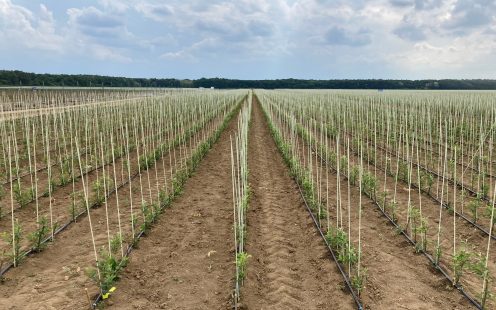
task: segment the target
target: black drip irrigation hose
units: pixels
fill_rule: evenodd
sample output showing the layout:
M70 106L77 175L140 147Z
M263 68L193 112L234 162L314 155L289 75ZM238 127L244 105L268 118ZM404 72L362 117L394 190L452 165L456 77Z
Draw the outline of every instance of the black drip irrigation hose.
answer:
M406 234L405 230L395 223L392 218L390 218L380 206L377 201L369 197L371 199L381 212L398 231L400 231L403 236L414 246L416 245L415 241L414 241ZM435 269L439 270L444 277L452 284L453 280L449 275L445 269L439 264L437 264L430 254L422 250L418 252L423 254L433 265ZM461 285L457 284L453 286L474 306L480 310L484 310L479 302L477 301L465 291ZM312 151L316 153L321 160L323 162L327 164L327 160L321 156L321 154L312 147ZM333 171L337 173L337 170L330 166ZM312 213L312 219L314 217ZM314 219L314 223L316 220ZM343 177L347 178L346 176Z
M415 162L412 160L408 160L403 157L393 153L392 151L381 145L377 145L377 148L381 150L387 154L385 155L389 155L397 157L402 160L408 163L412 163L413 165L417 166L421 169L426 171L431 174L435 176L439 179L442 178L446 179L448 183L454 184L460 188L465 190L473 196L477 197L478 193L474 190L459 182L454 180L450 177L443 177L438 173L426 167L419 162ZM483 197L482 199L490 204L494 203L487 197ZM371 145L370 139L367 139L366 144ZM348 136L354 137L353 135L347 132ZM491 177L493 176L487 173L485 174Z
M411 237L397 224L393 220L390 216L385 213L385 212L375 200L371 199L381 212L389 221L390 223L394 225L397 230L400 231L403 236L414 246L416 245L415 241L411 239ZM440 271L448 281L452 284L453 280L449 275L445 269L441 265L437 264L432 256L423 250L419 251L419 252L426 256L433 265L435 269ZM478 309L483 310L482 306L472 297L466 292L460 284L457 284L453 286L472 304Z
M457 164L458 164L466 169L470 169L474 171L475 172L479 172L476 168L472 166L465 163L458 162ZM439 156L439 152L433 149L423 147L420 143L418 143L419 147L425 151L429 151L434 154ZM496 178L496 175L495 175L490 172L486 172L485 175L492 178ZM368 137L367 136L366 141L367 145L372 143L372 139ZM384 146L378 145L379 148L384 148ZM496 164L496 162L495 161L491 161L492 164ZM449 147L447 148L451 151L453 150ZM411 145L410 142L408 147L412 146ZM384 135L382 135L382 138L384 138ZM465 156L469 157L469 154ZM438 143L436 142L436 144L440 144Z
M489 231L488 231L484 228L472 220L468 218L463 214L458 211L454 212L454 214L473 226L477 229L484 233L486 235L491 237L491 239L496 240L496 236L494 235L490 235ZM445 203L441 203L441 201L430 193L421 188L420 187L421 192L422 192L430 197L431 199L440 204L447 210L449 210L449 206ZM366 162L370 165L372 165L382 170L382 168L378 165L374 163L367 159ZM434 172L427 169L422 166L418 166L422 168L420 169L424 169L428 172L434 174L439 178L442 178ZM414 188L419 189L418 185L412 182L410 185ZM392 173L388 173L391 177L395 177ZM354 151L354 154L358 156L357 152ZM406 161L403 157L399 157L402 159ZM385 150L383 151L387 152L389 151ZM405 182L404 180L401 181Z
M11 180L2 181L1 185L6 185L16 181L30 175L32 173L28 172L26 172L18 176L11 178ZM81 155L86 155L92 149L88 147L84 148L86 149L81 150ZM36 170L37 173L45 170L48 169L48 166L43 166L45 167L41 167ZM94 168L83 173L87 174L93 171L102 167L102 165L99 166ZM53 167L59 164L55 161L54 163L49 166ZM79 178L82 176L80 175L75 178ZM155 135L158 136L162 136L159 134ZM41 196L37 198L43 197L43 195L42 194ZM108 163L104 165L108 165L111 163ZM126 155L124 152L123 156ZM34 201L33 199L31 202ZM121 129L120 127L119 130Z
M17 176L13 178L11 178L10 182L9 180L3 181L1 185L4 186L14 182L25 177L30 175L32 173L26 172L18 176L17 178ZM47 169L49 167L45 166L37 169L36 172L38 173ZM50 166L52 167L58 164L56 163L55 163Z
M72 219L53 232L53 237L57 235L69 227L73 223L78 219L87 213L86 209L78 214ZM21 258L26 257L33 254L37 252L35 248L32 248L22 254L21 253ZM4 269L0 271L0 277L1 277L15 265L11 263L4 268ZM52 234L44 240L40 244L45 244L52 240ZM117 189L118 190L129 183L129 179L119 185ZM117 190L113 189L107 193L107 198L111 196L111 195ZM99 207L97 203L95 203L88 208L95 209ZM137 172L131 176L131 181L140 173Z
M396 223L380 206L377 201L369 197L380 211L399 232L415 247L416 243L405 231L405 230ZM453 280L449 275L445 269L439 264L437 264L432 256L423 250L418 251L421 253L432 263L436 270L440 271L443 276L452 284ZM477 301L465 291L461 285L457 284L453 286L474 306L479 310L483 310L481 304ZM316 152L317 156L325 163L327 163L327 160L321 156L318 152ZM331 167L332 170L337 173L335 169Z
M347 287L351 293L358 310L363 310L363 307L361 303L360 299L356 293L353 289L349 278L346 274L341 265L338 261L333 249L332 249L320 227L320 226L305 198L299 183L295 180L299 190L300 195L304 202L305 206L311 217L315 225L316 230L318 231L331 255L343 278Z
M10 182L9 180L4 181L0 184L3 186L7 185L16 181L30 175L32 173L28 172L25 172L17 177L11 178ZM48 166L44 166L44 167L37 168L36 172L38 173L47 169L48 169ZM86 155L88 152L88 148L86 148L82 154ZM59 164L56 162L54 162L54 163L49 166L51 167L53 167Z
M104 166L108 166L112 163L106 163L106 164L87 170L82 174L84 175L79 175L74 177L74 182L82 178L80 177L86 177L88 174L100 169ZM72 183L72 179L68 184L55 186L52 190L52 192L58 188L62 188L67 185L69 185ZM45 197L49 197L44 193L40 195L37 198L30 201L29 204L33 203L36 199L40 199ZM2 214L2 218L3 217L13 214L12 213L11 209L6 213ZM15 212L23 208L24 207L18 206L14 209L14 213ZM22 177L29 175L29 173L25 175ZM51 165L54 166L58 164L56 164ZM89 207L93 209L93 206ZM117 188L120 189L120 186ZM131 176L134 177L135 175Z
M421 169L426 171L431 174L435 176L439 179L444 178L448 182L452 184L454 184L463 190L465 190L471 194L473 196L477 197L478 193L476 191L469 187L458 181L453 180L452 178L447 176L445 177L442 176L438 173L424 166L418 162L410 161L406 159L402 156L397 156L396 154L392 154L392 151L390 151L381 146L377 147L390 155L398 157L404 161L408 163L412 163L413 165L417 166ZM487 197L482 197L483 200L491 204L494 203Z
M79 213L72 219L53 232L53 237L57 235L66 229L79 218L87 213L86 209ZM20 255L21 258L23 258L38 252L36 248L33 247L28 250ZM14 264L11 262L0 271L0 278L11 269L14 267ZM45 239L40 243L44 245L52 240L52 234ZM129 183L129 179L117 186L117 190L121 189L121 188ZM107 193L107 198L111 196L116 190L115 188ZM130 176L133 181L139 173L139 171ZM88 208L95 209L100 207L95 203ZM164 156L170 152L168 152L163 155Z
M496 240L496 235L490 235L489 231L472 220L468 218L463 214L458 211L457 210L454 214L465 221L473 226L480 231L486 235L491 237L491 239ZM435 197L429 192L424 190L425 189L420 188L421 192L429 196L431 199L440 204L447 210L449 210L449 206L445 203L441 203L439 199ZM434 175L439 179L442 178L439 174L419 164L412 161L411 163L417 166L421 169L426 171ZM378 148L384 151L388 155L392 155L397 157L409 163L404 157L394 154L390 151L386 149L379 145ZM380 166L369 159L365 159L367 163L382 170ZM457 186L461 187L462 189L466 189L475 196L478 194L462 185L457 182ZM418 185L412 182L411 186L417 189L419 189ZM452 184L453 184L453 180L449 178L445 178ZM395 178L396 176L389 172L388 173L391 177ZM353 153L357 156L360 155L353 149ZM312 149L315 153L315 150L312 146ZM490 203L490 201L486 199L485 200ZM401 180L405 183L407 181Z
M489 233L486 229L467 217L463 214L457 211L453 213L455 214L455 215L461 218L482 232L489 237L491 237L491 239L496 240L496 236ZM441 205L447 210L449 211L449 205L445 203L441 203L441 201L427 192L423 189L419 189L424 193L427 194L430 198ZM417 189L419 188L417 184L411 183L411 186ZM453 209L452 212L454 211Z
M486 235L491 237L491 239L496 240L496 236L489 233L489 231L472 220L468 218L463 214L457 211L453 213L482 232ZM441 201L430 193L421 188L420 189L421 191L429 196L431 199L440 204L447 210L449 210L449 206L445 203L441 203ZM430 170L427 168L413 162L412 163L431 174L435 175L438 179L443 178L435 172ZM463 189L466 189L470 192L476 197L476 193L460 184L459 185L457 181L457 185ZM411 183L411 186L419 190L419 186L417 184ZM368 163L377 167L381 169L379 166L373 163L369 160L367 160ZM444 178L449 182L453 184L452 180L448 178ZM405 161L407 161L403 157L399 157ZM484 199L490 203L491 201ZM388 174L393 177L391 173ZM386 149L385 152L389 153ZM355 155L357 155L356 153L355 151Z

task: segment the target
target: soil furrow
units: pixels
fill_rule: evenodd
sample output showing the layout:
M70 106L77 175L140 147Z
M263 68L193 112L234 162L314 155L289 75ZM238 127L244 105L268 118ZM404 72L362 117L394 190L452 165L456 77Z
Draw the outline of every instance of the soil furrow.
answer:
M250 173L249 178L252 196L250 200L247 218L247 237L246 250L251 257L248 263L247 278L241 291L242 307L249 309L353 309L353 302L349 294L343 291L343 280L316 230L310 217L304 206L296 185L289 175L270 133L259 104L255 102L253 106L253 113L249 135L248 164Z
M236 122L232 121L218 141L203 160L195 174L186 183L183 194L173 202L172 206L164 212L149 236L140 242L138 251L133 253L129 264L124 271L120 280L116 283L117 291L106 304L110 309L230 309L231 293L234 287L234 277L235 273L232 204L230 149L229 135L234 134Z

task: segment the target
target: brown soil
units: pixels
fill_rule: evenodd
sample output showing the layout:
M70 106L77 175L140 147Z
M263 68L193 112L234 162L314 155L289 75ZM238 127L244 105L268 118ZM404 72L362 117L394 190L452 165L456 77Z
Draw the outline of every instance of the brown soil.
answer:
M116 286L117 290L106 305L113 309L229 309L231 302L230 293L234 286L235 265L234 260L234 247L231 180L230 143L229 135L234 135L236 121L232 122L201 163L195 175L188 180L182 194L162 216L153 229L150 235L140 242L138 251L132 253L130 262Z
M443 209L442 212L440 243L442 250L441 265L445 267L450 275L452 273L453 233L453 215L449 214L447 210ZM434 255L437 239L437 233L439 213L439 204L435 202L426 195L422 193L422 215L428 220L427 245L427 253ZM467 240L475 253L480 252L484 253L487 245L487 236L483 235L471 225L459 218L456 219L457 227L456 235L457 243L457 249L461 248L460 240ZM409 192L408 185L403 182L399 181L397 187L396 200L398 204L398 222L401 226L405 226L407 216L408 196L410 192L411 196L411 204L418 207L419 203L418 191L414 189ZM457 291L452 292L451 286L448 282L444 281L439 272L434 272L428 263L423 263L424 266L432 271L432 280L436 279L438 290L451 294L442 302L457 301L456 293L461 297L463 296ZM461 283L468 292L474 297L478 295L480 290L482 281L473 274L466 272L461 279ZM392 200L395 182L393 177L386 176L386 189L388 193L388 200ZM379 192L382 192L384 187L384 172L377 168L377 187ZM496 250L491 249L491 257L488 267L492 274L494 271L495 265L493 257ZM350 151L350 162L356 165L360 163L359 157ZM375 172L375 166L369 165L364 161L364 169L374 174ZM403 256L408 251L413 252L413 247L405 240L405 250ZM459 300L460 307L472 307L464 300ZM366 220L361 223L365 225L374 218L365 216ZM418 261L428 262L427 258L418 255L414 255L422 258ZM346 145L341 144L341 153L343 156ZM363 243L367 246L373 242L368 240ZM331 143L330 148L335 150L335 144ZM396 164L394 157L393 159L393 169ZM362 198L370 202L372 201L367 198ZM378 208L370 203L371 207ZM381 249L375 246L374 250ZM367 234L362 234L366 239ZM375 229L380 228L376 224ZM364 260L366 256L364 248ZM344 180L341 184L346 184ZM384 221L385 224L393 228ZM410 233L410 229L406 232ZM411 289L411 293L415 291Z
M62 187L58 186L53 188L52 197L52 208L53 224L57 223L59 227L70 221L72 217L70 211L73 200L71 196L73 192L73 186L72 181ZM27 236L37 229L36 216L36 202L34 201L23 207L16 207L14 210L14 216L19 222L23 230L25 236ZM43 193L48 187L48 177L47 170L38 174L38 191L39 217L44 217L50 222L50 200L48 196L44 197ZM90 200L94 196L91 187L92 183L103 175L103 168L101 165L97 168L87 173L83 172L85 179L85 186L89 188ZM127 154L122 157L115 159L115 168L117 175L117 181L118 185L128 180L127 168L123 168L124 160L127 159ZM7 209L8 214L0 220L0 232L4 231L9 232L11 229L11 210ZM134 175L138 170L136 150L130 154L131 170L131 175ZM83 184L81 176L74 181L74 191L83 193ZM113 163L105 164L105 173L113 179ZM4 249L10 249L4 240L0 240L0 251ZM25 238L22 241L22 245L25 250L30 246L29 240ZM86 208L78 201L78 207L75 213L78 214ZM8 200L5 205L10 207L10 186L9 191L4 200ZM29 175L22 178L26 183L24 189L30 188L27 183L30 179ZM78 166L75 166L76 176L80 176L80 170ZM58 171L54 171L52 175L58 181ZM124 169L123 180L120 173L122 169Z
M230 309L235 272L229 142L229 135L234 132L236 122L232 121L217 143L202 162L196 173L186 184L183 194L161 216L148 235L141 240L116 286L117 290L105 304L112 309ZM272 139L259 104L255 102L253 106L248 162L250 173L251 198L248 214L248 233L246 249L250 255L247 278L242 288L240 309L355 309L351 296L344 287L343 280L314 225ZM365 309L470 309L471 305L420 255L415 253L413 247L397 234L369 198L362 196L362 264L368 271L368 280L362 296ZM87 217L65 230L45 251L28 258L21 266L10 271L0 289L0 309L84 309L88 307L85 290L93 297L99 291L83 272L87 266L94 266L94 257ZM156 185L170 183L170 162L174 162L173 154L169 154L141 177L145 199L157 196ZM97 249L107 246L106 209L102 207L91 211ZM434 247L437 229L438 206L423 195L422 199L423 213L429 220L429 253ZM443 211L441 242L443 250L443 264L449 265L452 251L452 217ZM127 184L118 194L123 232L129 242L130 229L129 190ZM72 183L54 193L57 220L67 219ZM457 220L457 240L468 239L479 250L483 250L486 238ZM399 183L397 196L399 221L405 222L408 190L404 184ZM116 194L107 201L112 236L117 233ZM358 188L351 188L351 223L358 223ZM139 213L139 203L142 198L139 179L131 182L135 213ZM479 284L473 275L465 275L462 281L474 295ZM329 198L335 202L337 182L335 173L329 173ZM21 217L33 219L33 204L15 213ZM342 205L347 206L346 180L341 178ZM190 152L190 143L177 156L178 162ZM391 194L394 189L394 179L388 176L386 187ZM383 173L378 169L378 188L383 189ZM357 241L358 229L352 224L352 240ZM330 203L331 219L335 222L335 203ZM494 272L495 262L492 258L488 267ZM314 161L314 172L322 168ZM417 204L417 195L412 193L412 201ZM116 162L116 171L120 173L120 162ZM300 151L304 153L303 145L300 140ZM47 213L46 197L43 212ZM354 155L351 160L356 163L358 158ZM374 166L367 166L368 171L373 171ZM96 177L90 174L90 181Z
M94 266L95 260L88 221L88 217L84 217L76 224L71 226L57 237L55 242L42 252L29 257L18 268L14 268L5 275L5 281L0 287L0 305L9 305L8 309L83 309L89 307L85 291L86 287L92 299L99 291L96 286L85 273L86 268ZM169 162L175 163L173 156L177 156L177 161L179 165L182 158L190 155L189 142L183 151L168 154L153 167L142 174L143 196L148 202L157 200L156 184L162 185L167 184L170 188ZM97 250L107 247L106 208L104 206L91 210L91 217ZM123 234L125 241L124 248L126 248L131 236L129 197L129 186L125 185L118 193ZM118 218L116 197L114 193L108 201L108 213L111 237L118 233ZM134 208L134 213L138 215L138 225L142 222L140 208L142 196L140 192L140 181L137 176L131 183ZM201 137L203 133L199 132L196 136ZM161 216L166 217L167 213Z
M61 226L67 223L71 220L70 207L73 201L71 195L73 192L73 184L71 182L61 187L54 187L52 195L52 209L53 223ZM36 216L36 202L34 201L22 208L18 207L14 209L14 215L21 225L24 235L27 236L37 229ZM48 182L47 169L38 174L39 216L45 218L50 221L49 197L43 197L42 194L48 186ZM115 170L117 174L117 181L118 185L128 181L128 172L124 165L124 161L127 160L127 155L115 158ZM90 202L94 195L91 186L97 179L103 175L103 168L101 165L87 173L83 172L85 179L86 187L89 187ZM6 215L0 219L0 232L11 232L11 213L9 208ZM137 155L136 151L132 151L129 156L131 164L131 176L133 176L138 172ZM81 177L75 179L74 188L75 193L83 193L83 183ZM105 164L105 173L113 179L113 163ZM4 250L9 251L10 247L5 240L0 239L0 253ZM24 238L21 242L24 251L32 245L28 238ZM184 146L171 150L173 158L177 156L183 152ZM75 213L78 214L86 209L79 199L77 200L78 206ZM10 206L10 191L3 200L8 200L8 202L4 202L4 206ZM79 167L75 163L76 176L80 176L80 172ZM30 178L29 175L23 178L25 182L29 182ZM52 174L57 181L58 172L56 171ZM201 130L196 137L202 137ZM124 190L128 188L124 185Z
M247 277L241 292L242 306L246 309L350 309L354 307L351 296L343 288L343 280L321 238L318 234L298 192L297 186L291 178L272 138L259 104L255 103L253 107L252 121L249 136L249 149L248 164L250 173L249 180L252 194L248 214L248 233L246 249L251 256L248 263Z
M366 195L362 195L362 224L361 231L362 253L361 261L363 269L366 269L367 279L361 300L365 309L471 309L470 304L435 270L424 256L416 254L412 246L403 236L399 235L373 202ZM341 190L341 204L343 212L343 229L348 233L347 213L350 205L351 227L351 237L356 247L358 243L359 189L351 184L350 189L350 202L348 199L347 180L340 176ZM336 226L336 199L338 191L337 174L330 169L328 176L330 215L331 225ZM325 162L322 166L318 157L313 163L314 179L318 171L321 182L321 193L326 193L327 180ZM308 146L303 144L300 138L300 150L308 150ZM327 227L325 219L322 226Z
M422 192L419 196L417 188L410 191L411 197L411 204L417 207L420 205L420 197L422 205L422 215L427 219L429 224L428 237L428 252L432 255L434 255L437 242L437 232L439 220L439 211L440 205L427 194ZM463 248L462 241L466 241L468 245L467 250L474 253L486 253L488 236L484 234L469 223L458 217L456 219L456 238L457 242L456 247L457 251ZM442 250L441 264L446 268L451 276L453 275L453 265L452 261L453 253L453 215L447 210L443 208L441 222L440 246ZM398 216L400 224L405 226L407 215L408 197L409 193L408 184L403 181L399 181L397 187ZM479 295L482 289L482 279L466 270L460 281L464 288L474 297ZM491 275L496 272L496 248L491 247L488 267ZM387 199L392 199L394 191L394 178L387 175L386 182L386 188L389 194ZM378 189L383 190L384 186L384 171L377 167L378 181ZM448 186L449 195L443 202L449 201L453 202L453 185ZM461 199L460 190L457 190L457 210L460 211ZM443 181L436 178L433 186L432 195L436 196L435 192L437 185ZM364 164L366 169L373 173L375 169L373 165ZM394 170L396 166L396 156L391 156ZM357 156L353 156L351 160L358 164L359 161ZM491 282L492 291L494 292L496 288L496 284ZM484 224L488 220L481 219L479 224ZM416 169L415 174L412 178L417 182ZM493 307L493 301L487 302ZM441 192L441 185L439 185L439 191Z

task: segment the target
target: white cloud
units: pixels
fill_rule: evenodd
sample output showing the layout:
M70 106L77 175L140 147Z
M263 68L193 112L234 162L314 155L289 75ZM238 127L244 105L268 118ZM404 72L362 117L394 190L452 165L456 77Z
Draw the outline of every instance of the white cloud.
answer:
M147 18L157 21L165 21L171 17L174 13L174 9L172 6L164 4L152 4L144 2L140 2L140 3L135 5L136 11L142 14Z
M53 51L60 51L60 45L63 41L62 37L56 33L55 25L52 12L47 9L45 5L41 4L39 16L29 10L21 6L15 5L9 0L0 0L0 41L2 41L2 45L0 48L9 49L14 49L20 47Z
M245 64L253 69L257 64L273 64L281 70L297 67L299 71L288 71L294 76L332 77L333 72L342 72L343 77L376 77L368 75L379 71L384 79L391 75L407 78L432 77L459 72L479 73L486 76L494 69L491 59L496 56L495 42L496 34L496 3L492 0L248 0L171 0L166 2L157 0L132 1L128 0L97 0L82 6L70 1L50 2L50 6L40 3L38 9L15 4L15 0L0 0L0 50L8 51L20 47L42 53L59 52L68 60L75 57L105 62L149 64L149 68L169 69L173 64L178 71L183 63L190 73L203 72L201 68L219 68L212 76L228 72L235 76L237 68L233 63ZM381 71L376 68L386 68L390 71Z
M441 42L438 44L433 44L424 42L420 43L416 43L411 51L398 53L395 58L399 65L411 69L420 66L424 66L437 69L441 69L449 67L450 69L457 68L462 68L468 65L476 63L487 56L496 54L496 42L493 40L482 40L477 36L468 38L459 38L450 42Z
M97 1L103 6L103 8L107 9L110 11L121 14L128 10L130 7L128 3L127 4L125 0L101 0Z

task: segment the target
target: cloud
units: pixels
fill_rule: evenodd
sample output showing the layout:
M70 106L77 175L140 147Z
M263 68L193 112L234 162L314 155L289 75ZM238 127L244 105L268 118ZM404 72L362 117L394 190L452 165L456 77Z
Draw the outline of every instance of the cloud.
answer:
M329 29L325 34L324 39L327 44L334 45L343 45L355 47L367 45L371 43L371 39L367 30L361 29L355 32L353 31L348 31L340 27L336 26Z
M103 8L116 13L121 14L127 11L130 7L124 0L101 0L97 1L102 5Z
M403 52L396 54L394 59L400 63L403 67L420 68L417 66L426 66L437 69L448 68L465 68L472 65L496 52L496 41L487 40L485 41L477 37L459 38L443 45L444 41L437 44L433 44L425 42L416 43L409 52ZM494 68L494 63L489 66Z
M253 20L248 22L247 27L252 35L257 36L264 37L268 37L274 34L275 28L275 26L271 23L264 20Z
M104 12L94 7L87 7L79 9L73 8L67 10L68 18L68 33L73 36L84 42L90 43L90 46L97 44L101 45L102 49L105 47L110 48L115 47L124 49L127 48L142 48L147 45L144 40L138 38L128 30L127 26L124 22L123 16Z
M401 25L394 30L394 34L403 39L411 41L421 41L426 39L426 36L424 32L421 28L414 26L415 25L403 24L405 25Z
M412 0L390 0L389 2L392 6L397 7L403 8L408 7L412 7L414 5L414 1Z
M210 53L210 55L215 55L218 51L218 40L210 38L208 39L204 39L198 42L196 42L190 46L180 50L176 51L172 51L163 53L160 57L164 59L181 60L185 60L189 62L198 62L199 60L196 55L199 50L203 53Z
M441 7L442 6L447 2L449 2L450 1L442 0L414 0L415 8L417 10L430 10Z
M107 14L94 7L81 8L83 9L72 8L67 10L69 18L68 24L80 30L83 33L90 36L106 36L118 33L120 29L124 28L124 22L113 15Z
M59 47L63 39L56 31L55 24L52 12L48 10L45 5L40 4L39 16L26 8L18 5L14 5L10 0L0 0L0 41L2 41L2 45L0 48L8 49L20 46L30 48L45 50L56 51L60 52Z
M130 63L133 61L131 57L125 56L124 53L121 53L117 50L113 48L109 48L101 45L95 44L97 45L91 44L87 47L96 58L96 59L105 61L107 60L114 61L122 63Z
M262 74L269 70L283 76L327 78L330 72L347 77L362 77L373 72L387 78L389 73L403 78L439 75L448 72L479 72L494 76L494 66L496 30L496 2L492 0L217 0L172 0L168 1L152 0L133 1L129 0L59 1L28 1L0 0L0 56L23 62L14 51L21 49L29 50L30 54L50 57L55 50L61 59L69 64L84 58L90 63L94 61L101 72L108 68L111 75L116 67L124 73L135 76L151 72L182 76L213 70L212 75L227 73L236 78L244 68L256 75L257 67ZM122 62L130 65L119 66Z
M141 2L135 6L136 11L142 14L147 18L157 21L162 22L160 21L165 21L169 18L174 14L174 10L172 6L163 4L150 4L145 2Z
M493 0L458 0L455 4L453 9L448 18L442 26L446 29L456 30L462 33L468 33L470 29L489 25L496 19L496 2Z

